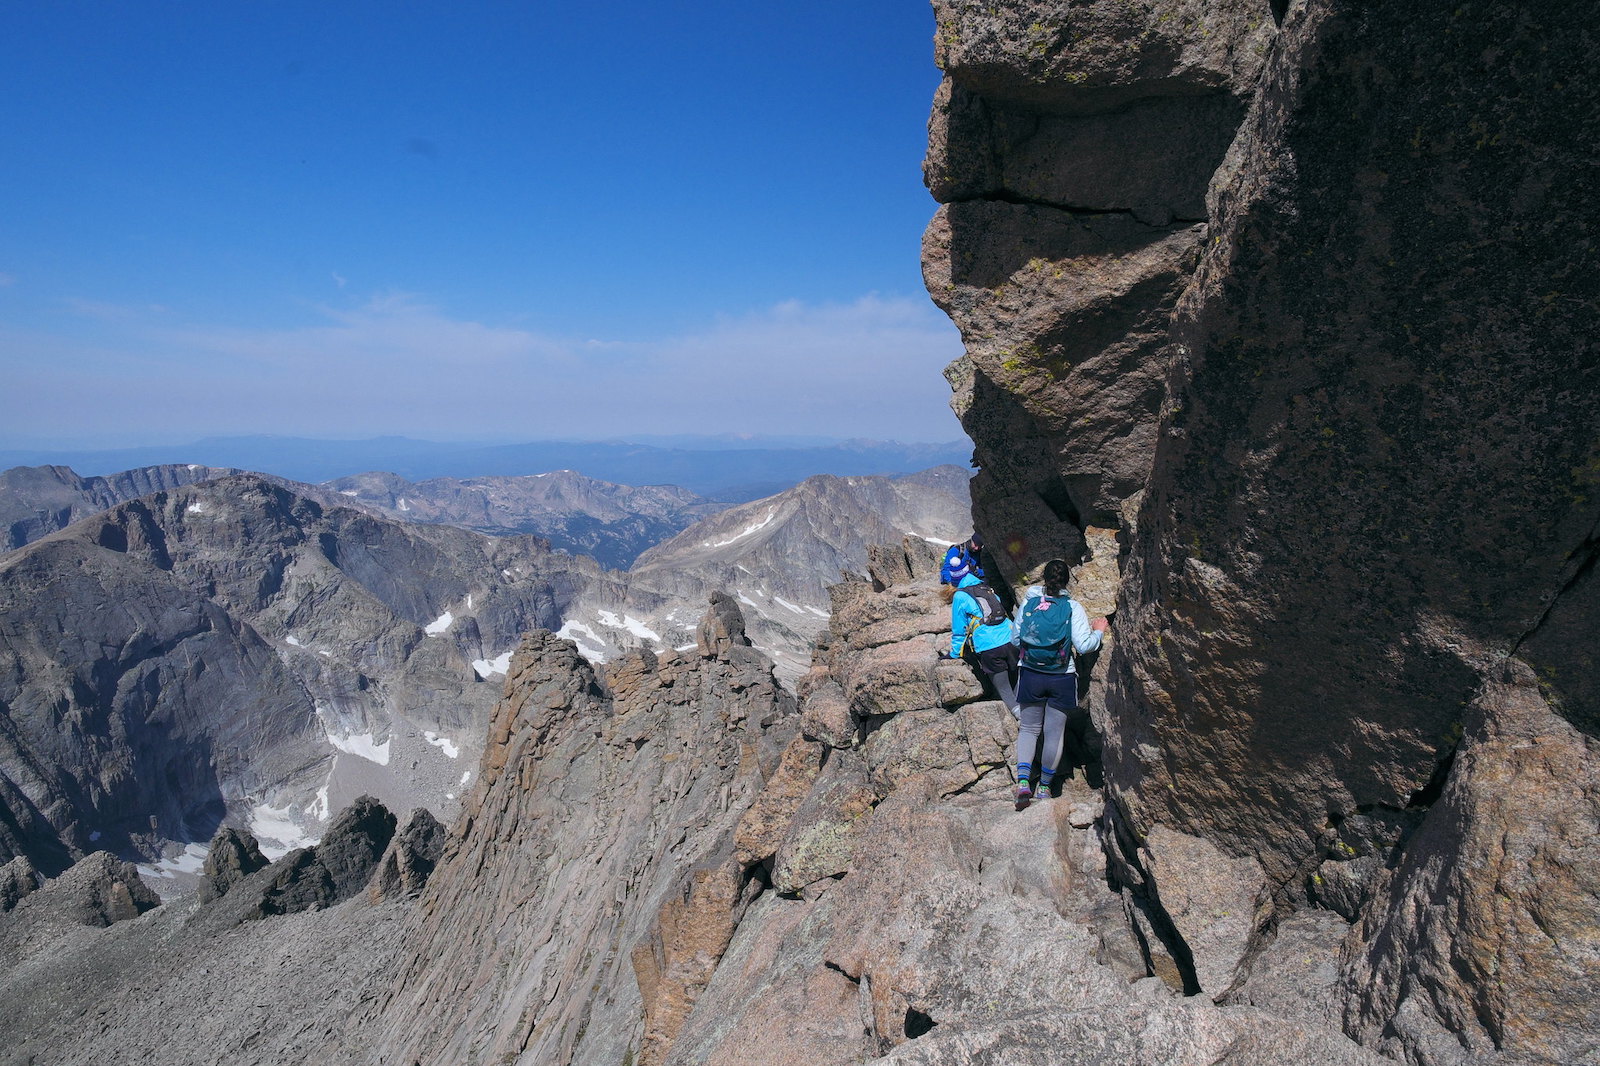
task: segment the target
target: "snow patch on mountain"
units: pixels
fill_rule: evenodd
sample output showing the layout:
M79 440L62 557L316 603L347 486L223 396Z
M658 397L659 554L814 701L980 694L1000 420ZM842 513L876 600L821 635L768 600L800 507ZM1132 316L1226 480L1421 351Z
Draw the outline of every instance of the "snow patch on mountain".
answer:
M627 614L619 620L614 612L607 610L600 610L597 616L599 622L610 628L621 628L634 635L660 643L662 639L659 633L651 629L642 622Z
M431 731L425 731L422 736L430 744L440 748L449 758L454 759L459 758L459 749L453 740Z
M455 620L452 612L447 610L431 623L424 627L425 634L436 636L440 635L449 630Z
M367 760L381 766L388 766L391 742L387 740L380 744L376 743L374 735L370 733L339 736L329 733L328 740L339 751Z
M592 663L603 663L607 660L606 642L590 627L584 623L568 619L555 635L561 638L573 641L582 655Z
M293 807L277 808L261 803L252 808L248 829L256 839L264 857L274 861L296 848L312 846L319 841L320 837L310 835L298 824Z
M472 665L480 677L486 678L493 675L507 675L513 652L508 651L492 659L481 659L473 660Z
M701 542L705 548L718 548L733 544L752 535L773 522L777 513L777 508L771 508L764 519L746 528L729 539L713 542Z
M171 858L164 858L156 862L147 864L136 864L142 876L151 878L176 879L180 874L193 875L201 872L208 853L208 847L195 843L189 843L183 852Z

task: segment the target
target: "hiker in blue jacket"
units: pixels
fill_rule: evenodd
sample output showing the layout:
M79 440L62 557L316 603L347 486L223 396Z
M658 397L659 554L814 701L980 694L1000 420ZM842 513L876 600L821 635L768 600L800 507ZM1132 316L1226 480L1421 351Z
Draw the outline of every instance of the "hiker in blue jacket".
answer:
M1074 656L1099 650L1108 622L1105 618L1089 619L1082 605L1066 596L1071 570L1063 560L1051 560L1044 568L1041 584L1029 588L1015 618L1020 657L1018 682L1019 726L1016 753L1016 808L1021 811L1033 800L1049 800L1056 771L1063 754L1068 715L1077 705L1078 684ZM1029 781L1037 767L1038 783Z
M1012 620L1005 616L998 600L977 575L970 574L960 579L960 586L951 599L951 644L948 658L961 658L966 645L970 642L980 670L988 677L996 693L1015 717L1018 713L1012 677L1018 663L1018 648L1014 641L1015 629ZM988 593L994 606L987 614L999 614L999 620L991 624L983 625L986 614L985 604L976 592L962 591L981 585Z
M951 546L947 551L942 564L940 578L942 584L959 586L965 577L973 576L982 581L985 575L980 563L983 541L982 536L975 531L966 543Z

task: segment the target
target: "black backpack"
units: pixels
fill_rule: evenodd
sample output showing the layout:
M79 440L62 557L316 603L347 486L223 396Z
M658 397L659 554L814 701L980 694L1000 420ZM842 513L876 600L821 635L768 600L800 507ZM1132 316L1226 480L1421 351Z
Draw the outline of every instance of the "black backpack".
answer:
M976 602L982 612L982 617L978 624L984 626L992 626L1007 620L1005 609L994 590L984 583L978 583L958 588L958 592L970 595Z

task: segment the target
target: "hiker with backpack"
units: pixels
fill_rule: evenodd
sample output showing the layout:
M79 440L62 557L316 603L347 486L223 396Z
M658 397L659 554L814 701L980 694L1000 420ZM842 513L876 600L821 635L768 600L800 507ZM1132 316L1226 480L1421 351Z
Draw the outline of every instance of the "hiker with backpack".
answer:
M943 585L959 586L966 577L973 576L982 581L985 575L980 563L980 558L983 546L983 538L975 531L965 543L953 545L947 550L941 568L940 580Z
M1050 799L1054 777L1063 754L1069 712L1077 708L1078 684L1074 656L1098 650L1109 621L1104 618L1089 619L1082 605L1066 596L1071 570L1063 560L1052 560L1044 566L1041 584L1029 588L1018 611L1016 625L1020 661L1017 688L1019 724L1016 753L1016 809L1023 810L1033 800ZM1036 785L1030 781L1036 768L1039 776Z
M970 573L959 579L959 587L951 597L951 646L947 657L941 652L941 658L963 658L968 647L973 652L979 669L988 678L996 693L1015 717L1019 714L1012 678L1018 664L1018 648L1014 641L1015 628L997 594L976 575Z

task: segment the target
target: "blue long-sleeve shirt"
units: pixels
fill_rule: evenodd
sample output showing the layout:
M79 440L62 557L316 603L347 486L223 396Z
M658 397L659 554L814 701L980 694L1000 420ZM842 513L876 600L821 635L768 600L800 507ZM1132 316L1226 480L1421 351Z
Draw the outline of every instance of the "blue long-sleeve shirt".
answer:
M982 607L973 596L958 589L951 601L951 658L960 656L969 626L974 620L980 623L983 616ZM973 647L975 652L987 651L1013 641L1015 633L1012 621L1008 619L991 626L976 625L972 632ZM960 580L961 587L982 583L979 578L970 574Z
M1069 598L1068 602L1071 608L1070 641L1075 654L1087 654L1100 649L1102 645L1102 631L1092 628L1086 609L1078 602ZM1017 607L1013 619L1013 630L1017 635L1012 642L1020 644L1020 626L1023 612L1030 601L1043 597L1044 589L1039 585L1029 586ZM1075 664L1072 656L1067 656L1064 670L1046 670L1037 666L1029 665L1025 668L1041 673L1076 673Z

